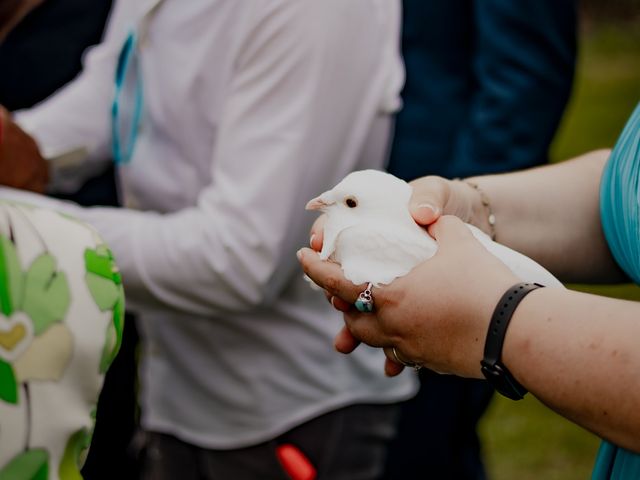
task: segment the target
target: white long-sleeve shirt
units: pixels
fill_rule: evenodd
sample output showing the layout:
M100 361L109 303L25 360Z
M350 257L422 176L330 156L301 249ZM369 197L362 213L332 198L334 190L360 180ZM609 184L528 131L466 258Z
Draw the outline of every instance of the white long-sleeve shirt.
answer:
M141 55L145 108L142 129L131 162L118 170L126 202L137 209L87 208L55 204L96 227L113 249L123 276L128 301L138 312L144 338L142 385L143 425L210 448L232 448L260 442L328 410L358 402L387 402L408 398L416 387L410 378L386 379L382 373L382 355L364 347L348 358L332 352L332 339L342 321L321 296L304 284L294 251L305 243L312 218L303 210L306 200L331 186L353 169L383 167L389 126L388 115L397 105L403 75L399 54L399 2L395 0L196 0L188 2L165 0L150 17ZM82 146L89 152L88 163L107 159L111 139L109 125L115 63L127 31L135 25L158 0L117 2L104 43L89 53L82 75L43 104L17 115L22 127L34 135L43 149L56 150ZM17 196L5 188L0 196ZM53 204L30 196L28 201Z

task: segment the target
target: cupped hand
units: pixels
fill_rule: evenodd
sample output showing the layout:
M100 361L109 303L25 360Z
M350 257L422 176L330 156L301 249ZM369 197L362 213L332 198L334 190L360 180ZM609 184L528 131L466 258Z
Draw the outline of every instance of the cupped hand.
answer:
M0 105L0 122L2 122L2 136L0 146L0 185L5 185L10 187L43 193L48 182L49 177L48 164L42 156L34 139L20 128L12 119L9 112Z
M326 291L334 306L339 298L345 308L338 308L344 312L345 328L335 338L335 348L346 354L356 348L358 341L384 349L387 359L385 370L389 376L402 371L390 351L394 346L403 361L415 363L440 372L481 378L480 366L488 324L494 308L502 293L518 280L508 268L485 249L458 218L444 215L429 227L429 232L438 242L439 248L435 256L419 265L407 275L385 286L373 287L375 310L371 313L360 313L352 306L365 285L354 285L344 277L339 265L321 260L312 249L302 249L299 253L300 261L306 274Z

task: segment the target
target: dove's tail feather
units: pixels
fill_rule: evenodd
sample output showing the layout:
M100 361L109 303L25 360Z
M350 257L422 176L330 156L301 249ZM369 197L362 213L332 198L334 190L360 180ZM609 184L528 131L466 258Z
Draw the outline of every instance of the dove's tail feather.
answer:
M474 235L483 245L487 250L499 259L517 276L523 281L539 283L539 284L550 287L563 287L563 284L548 271L536 262L528 257L518 252L491 240L485 233L473 226L469 225L470 229Z

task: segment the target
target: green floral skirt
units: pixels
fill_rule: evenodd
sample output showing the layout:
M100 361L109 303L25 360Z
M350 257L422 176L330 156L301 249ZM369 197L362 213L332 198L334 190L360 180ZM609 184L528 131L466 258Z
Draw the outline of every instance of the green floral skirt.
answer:
M95 408L106 371L119 349L123 327L124 299L121 278L111 253L94 229L60 213L28 206L0 201L0 479L80 479L79 470L88 449L95 420Z

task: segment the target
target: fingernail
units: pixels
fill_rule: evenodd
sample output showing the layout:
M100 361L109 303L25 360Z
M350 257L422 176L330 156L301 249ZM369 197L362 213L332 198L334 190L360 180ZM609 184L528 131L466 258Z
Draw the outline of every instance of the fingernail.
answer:
M426 208L431 210L435 216L436 215L439 213L439 208L436 207L431 204L427 203L422 203L424 204L419 204L417 208L420 209Z
M296 256L298 260L301 260L302 258L303 253L303 249L299 249L296 253Z
M313 248L313 242L316 235L314 234L312 234L309 241L309 245Z

